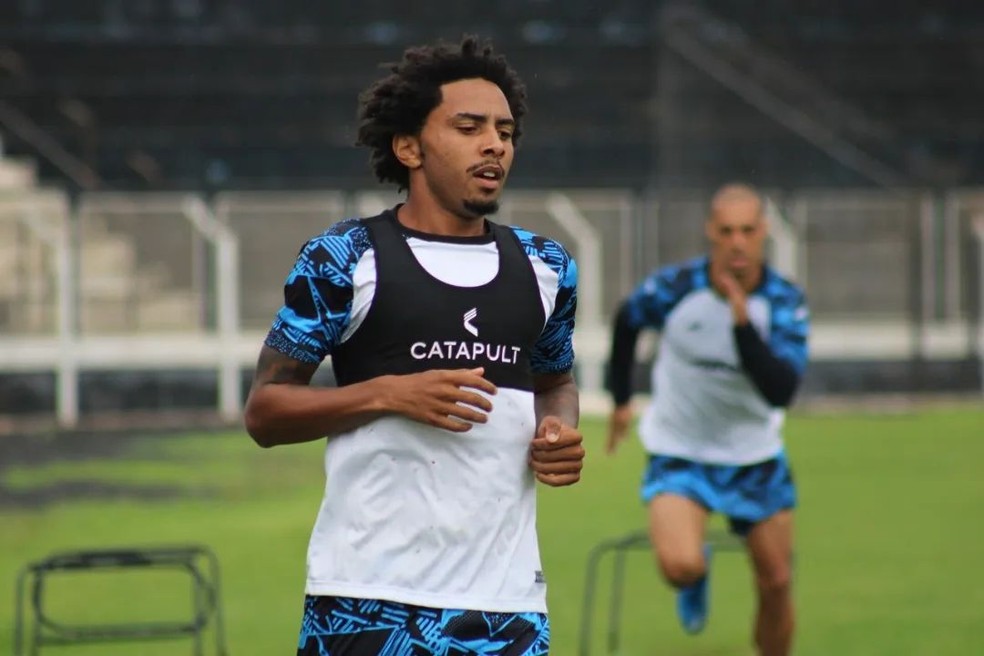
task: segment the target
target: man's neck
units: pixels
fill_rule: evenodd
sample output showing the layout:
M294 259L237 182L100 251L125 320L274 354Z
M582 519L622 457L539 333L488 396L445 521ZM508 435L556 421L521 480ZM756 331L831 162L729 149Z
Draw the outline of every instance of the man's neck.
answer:
M397 209L397 218L401 224L415 231L442 236L462 237L481 236L486 232L486 223L483 217L463 217L446 209L430 199L425 200L421 199L417 200L411 195L404 204Z

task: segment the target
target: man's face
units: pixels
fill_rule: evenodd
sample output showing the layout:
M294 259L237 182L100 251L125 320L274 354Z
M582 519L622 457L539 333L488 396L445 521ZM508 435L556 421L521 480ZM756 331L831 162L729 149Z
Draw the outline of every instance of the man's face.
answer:
M441 205L463 218L478 218L498 210L498 201L514 156L513 134L515 123L505 96L497 85L484 79L465 79L446 84L441 87L442 101L429 115L420 133L420 166L423 181Z
M713 262L728 271L740 280L754 274L763 264L764 258L765 241L767 232L760 199L752 195L744 195L739 197L724 199L714 204L706 225L706 234L710 242L710 257Z

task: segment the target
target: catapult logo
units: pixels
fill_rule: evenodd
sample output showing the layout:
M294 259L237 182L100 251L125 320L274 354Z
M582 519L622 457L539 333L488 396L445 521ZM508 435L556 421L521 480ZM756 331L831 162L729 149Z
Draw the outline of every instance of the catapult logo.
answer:
M436 340L431 342L418 341L413 343L410 348L411 357L417 360L434 359L479 361L498 362L506 364L516 364L520 347L476 341ZM478 328L475 324L478 314L477 308L471 308L462 315L463 328L474 337L478 337L479 333Z
M477 308L473 308L464 313L463 319L463 324L465 329L471 334L476 337L478 336L478 329L473 325L472 321L477 318Z

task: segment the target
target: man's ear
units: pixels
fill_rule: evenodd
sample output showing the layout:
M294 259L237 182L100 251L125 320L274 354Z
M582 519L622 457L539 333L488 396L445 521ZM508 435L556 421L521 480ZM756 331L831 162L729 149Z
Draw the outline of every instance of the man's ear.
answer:
M708 241L713 241L715 235L713 221L712 217L708 217L704 223L704 234Z
M421 150L419 137L412 135L394 135L392 142L392 148L396 157L403 165L412 170L420 167L422 163Z

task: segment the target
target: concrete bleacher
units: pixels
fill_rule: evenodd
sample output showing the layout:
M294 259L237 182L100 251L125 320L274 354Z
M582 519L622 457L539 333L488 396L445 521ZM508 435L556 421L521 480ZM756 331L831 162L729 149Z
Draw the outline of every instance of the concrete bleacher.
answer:
M530 89L532 107L521 161L512 178L514 185L538 187L568 183L619 187L644 180L650 147L646 138L649 54L647 45L612 38L602 45L574 35L605 22L606 16L631 31L639 18L650 13L643 3L629 2L620 7L597 8L588 3L540 7L520 2L482 8L483 25L475 25L470 10L445 6L415 10L416 20L394 22L397 33L387 40L380 36L381 17L399 3L358 4L339 11L353 15L343 22L333 9L329 18L306 3L283 3L272 13L260 3L237 3L237 17L225 16L217 3L202 2L200 16L178 34L169 7L154 7L152 13L111 9L96 1L84 12L66 2L44 1L48 13L20 17L24 37L14 31L9 47L21 65L0 76L0 95L90 162L114 188L238 188L357 187L372 184L364 153L352 149L358 93L380 73L379 63L398 59L403 45L436 37L456 38L470 22L474 31L492 35L522 70ZM161 178L148 180L130 164L136 155L155 162ZM562 30L567 40L552 39L550 30Z
M52 301L51 257L44 245L25 223L30 217L21 216L28 209L9 202L14 197L37 186L37 173L33 160L5 156L0 146L0 332L21 333L51 333L54 328L54 305Z
M931 4L907 1L887 6L859 3L744 3L728 0L688 4L707 8L690 21L690 33L733 62L748 58L754 63L742 69L750 86L760 82L765 93L789 104L806 118L847 138L848 143L897 171L902 185L934 185L979 184L984 166L984 144L979 135L983 50L978 35L984 22L981 6L949 0ZM708 70L689 64L674 68L672 96L682 112L671 128L690 149L677 153L689 158L672 172L683 179L709 164L698 160L716 146L723 148L718 161L739 170L752 170L766 178L758 182L790 187L779 169L785 166L795 185L856 184L865 178L846 175L805 141L758 106L753 107ZM744 141L745 160L728 150Z
M173 253L183 253L186 260L193 256L190 227L182 220L148 230L146 223L134 230L132 216L114 230L108 217L86 215L78 234L78 328L84 333L186 330L202 325L202 294L192 289L192 268L187 261L175 265ZM52 335L58 330L57 280L60 254L57 239L64 237L69 243L71 231L66 198L60 190L40 187L34 161L0 156L0 333L23 335ZM154 253L166 253L166 258L154 257ZM180 243L183 234L188 247Z
M143 259L138 252L138 240L128 231L112 231L100 217L95 220L89 219L79 241L79 329L84 334L99 334L125 332L187 331L195 329L201 325L202 303L201 294L185 286L176 285L174 279L188 272L185 267L169 267L163 262Z
M148 184L128 162L136 151L153 159L161 170L164 188L237 187L360 186L373 182L366 169L366 154L352 148L356 132L357 95L378 73L376 63L397 57L399 49L377 46L300 45L289 49L279 44L161 45L86 43L84 53L71 43L19 43L18 51L31 65L30 93L13 94L7 99L66 144L96 143L89 154L98 170L114 186L139 188ZM546 49L526 45L509 49L526 65L532 104L522 157L512 180L519 185L557 184L565 179L585 184L618 186L644 180L649 148L645 135L648 108L645 72L650 55L642 48L616 47L588 51L574 47ZM81 125L69 119L64 108L66 96L85 108L92 125ZM169 61L169 67L163 70L151 61Z
M671 81L660 10L671 1L567 2L431 3L404 20L400 3L388 0L322 8L300 0L279 3L202 1L186 4L151 0L132 5L104 0L37 0L5 7L8 39L0 67L0 99L15 105L96 168L117 188L353 188L371 184L365 154L354 150L356 95L405 45L438 37L454 38L466 29L492 36L528 82L531 104L527 133L512 181L513 186L644 187L656 178L671 186L708 186L737 171L750 173L759 184L783 187L832 184L850 187L868 183L687 62L677 62ZM984 17L977 5L948 0L930 4L907 1L886 7L707 0L699 4L720 18L696 25L711 40L736 34L879 122L890 137L861 144L916 178L955 184L979 184L984 166L984 143L978 130L982 49L976 36ZM667 138L685 146L657 157ZM133 166L134 159L154 163L154 176ZM42 161L42 175L57 175Z

